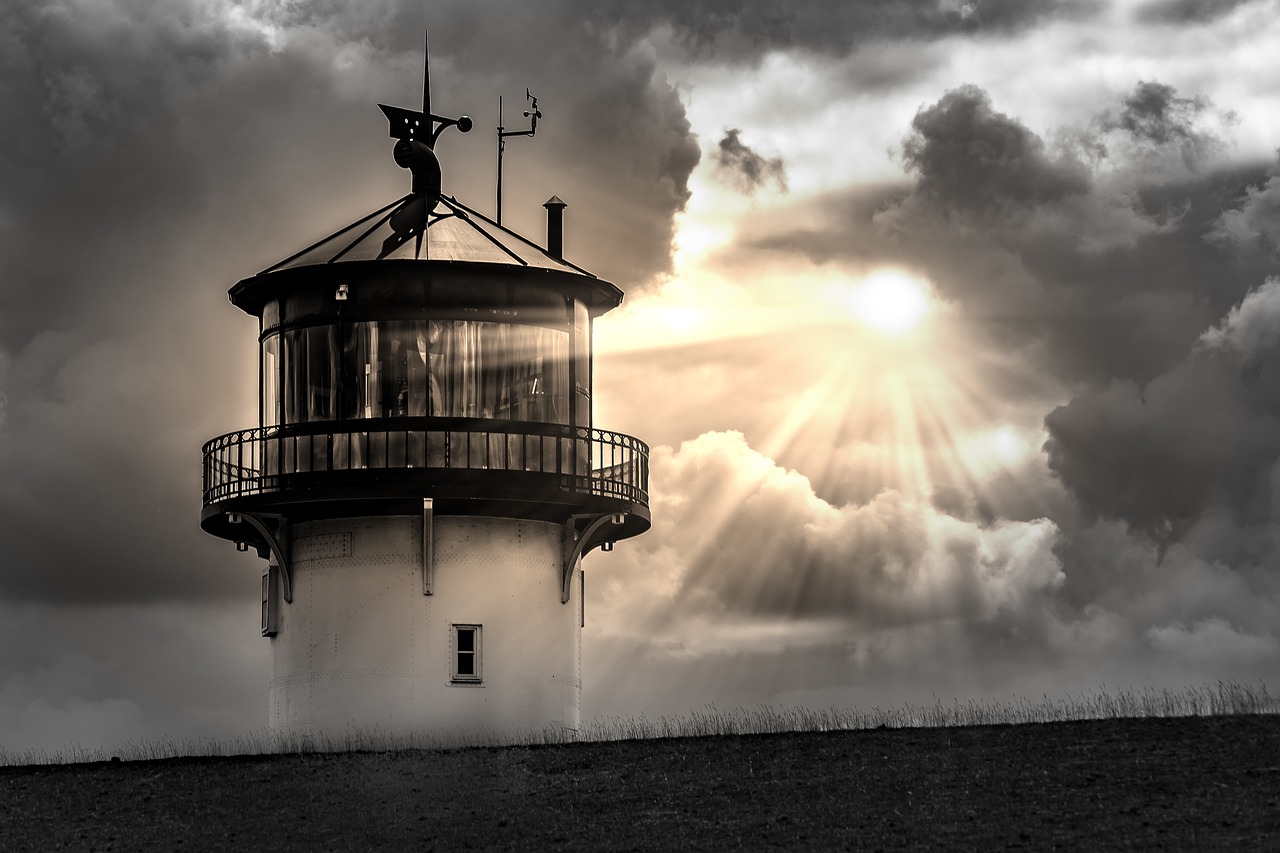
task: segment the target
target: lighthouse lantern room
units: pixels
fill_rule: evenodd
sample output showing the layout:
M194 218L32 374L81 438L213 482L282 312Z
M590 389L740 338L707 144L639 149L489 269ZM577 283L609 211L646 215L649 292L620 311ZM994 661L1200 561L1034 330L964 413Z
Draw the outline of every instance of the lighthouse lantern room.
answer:
M203 529L267 560L262 577L262 632L271 642L270 725L277 730L331 731L354 728L389 734L459 735L500 740L543 730L576 730L579 726L583 608L582 556L649 528L647 445L636 438L594 428L591 403L593 319L621 304L621 290L563 259L563 201L547 201L548 243L538 246L443 192L435 141L450 127L467 133L473 122L432 114L428 73L421 111L385 106L396 163L412 173L412 192L231 288L230 302L260 321L260 425L214 438L203 447Z

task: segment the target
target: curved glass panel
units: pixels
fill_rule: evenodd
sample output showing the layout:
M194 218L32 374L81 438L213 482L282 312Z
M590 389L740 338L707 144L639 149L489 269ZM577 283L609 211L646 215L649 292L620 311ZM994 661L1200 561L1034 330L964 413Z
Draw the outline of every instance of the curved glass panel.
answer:
M496 418L564 424L568 422L568 336L566 332L531 326L459 320L429 322L431 414L438 416Z
M265 427L278 425L281 405L279 378L280 337L276 334L263 340L261 347L261 380L260 384L261 398L261 425Z
M590 427L591 423L591 320L585 304L582 300L575 299L573 303L573 323L574 395L574 425Z
M528 325L463 320L362 322L290 330L264 339L262 346L263 426L276 425L281 411L284 423L364 418L433 416L482 418L568 424L570 411L569 332Z
M282 336L284 423L335 419L337 415L338 381L338 365L336 359L336 329L330 325L285 332Z

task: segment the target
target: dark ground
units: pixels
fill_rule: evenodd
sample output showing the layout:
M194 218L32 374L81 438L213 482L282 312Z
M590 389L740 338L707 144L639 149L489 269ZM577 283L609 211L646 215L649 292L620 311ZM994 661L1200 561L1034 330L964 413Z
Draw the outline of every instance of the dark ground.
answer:
M214 758L0 768L0 851L109 850L583 849L587 850L771 848L874 849L1091 849L1280 850L1280 716L1237 716L698 738L451 751Z

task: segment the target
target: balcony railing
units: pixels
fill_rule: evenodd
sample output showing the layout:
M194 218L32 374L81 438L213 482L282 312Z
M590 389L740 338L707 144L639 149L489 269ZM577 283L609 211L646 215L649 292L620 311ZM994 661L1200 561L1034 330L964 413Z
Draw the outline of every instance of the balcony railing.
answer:
M207 442L203 449L203 501L207 505L242 496L282 492L295 486L323 484L330 472L397 470L507 472L509 482L520 483L520 474L545 475L540 482L554 482L556 489L576 494L614 498L648 505L648 447L643 441L624 434L565 425L455 418L384 418L257 428L229 433Z

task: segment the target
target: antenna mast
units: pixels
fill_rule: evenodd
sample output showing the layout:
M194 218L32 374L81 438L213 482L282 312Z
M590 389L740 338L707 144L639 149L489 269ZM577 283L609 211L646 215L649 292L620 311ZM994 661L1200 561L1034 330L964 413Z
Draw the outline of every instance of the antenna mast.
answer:
M497 127L497 177L496 200L496 221L498 225L502 225L502 196L503 174L503 159L507 137L527 136L532 138L535 134L538 120L543 117L538 107L538 100L526 87L526 99L530 104L530 108L522 112L523 116L530 119L530 126L527 130L509 131L504 130L503 121L502 96L499 94L499 123Z

